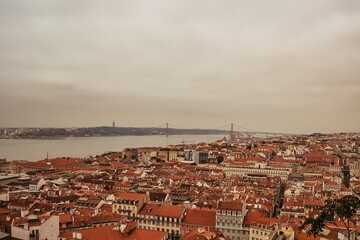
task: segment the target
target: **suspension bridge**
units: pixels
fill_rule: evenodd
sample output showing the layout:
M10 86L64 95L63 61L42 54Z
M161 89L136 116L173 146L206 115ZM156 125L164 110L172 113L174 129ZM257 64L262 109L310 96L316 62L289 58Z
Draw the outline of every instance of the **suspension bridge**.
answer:
M259 131L240 126L240 125L232 123L223 126L212 128L207 128L208 130L212 130L223 131L223 132L228 134L230 142L231 141L235 141L238 139L246 137L257 136L266 136L266 138L271 137L279 136L294 135L298 135L298 134L279 132L275 132ZM170 133L170 129L188 129L190 128L186 128L180 127L171 123L166 122L158 126L158 128L163 128L167 136L171 135Z

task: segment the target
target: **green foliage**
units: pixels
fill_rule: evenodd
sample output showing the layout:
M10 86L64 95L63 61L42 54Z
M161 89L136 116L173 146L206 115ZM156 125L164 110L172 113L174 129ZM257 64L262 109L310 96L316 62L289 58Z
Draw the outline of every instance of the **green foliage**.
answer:
M346 196L339 199L331 200L327 200L325 205L321 209L319 216L315 218L307 218L304 223L301 227L303 230L306 226L310 225L310 229L308 231L309 236L311 234L315 237L321 233L324 228L326 223L335 223L335 218L340 218L342 222L343 222L347 229L347 234L349 239L350 233L350 219L356 214L356 210L360 208L360 201L357 197L353 196Z
M338 199L332 204L333 206L333 210L339 217L348 219L352 217L360 207L360 201L357 197L353 196L345 196L344 198Z

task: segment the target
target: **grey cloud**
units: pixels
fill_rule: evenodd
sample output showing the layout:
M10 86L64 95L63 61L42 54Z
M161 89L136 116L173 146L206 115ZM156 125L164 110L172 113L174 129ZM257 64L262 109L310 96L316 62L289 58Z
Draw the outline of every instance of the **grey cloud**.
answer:
M106 4L96 1L36 1L26 2L14 0L0 2L0 46L0 110L4 113L0 119L0 126L64 126L101 125L114 119L126 125L149 126L168 121L183 123L184 127L214 127L232 121L253 129L299 132L304 131L332 131L359 130L356 121L360 119L359 106L359 60L360 5L358 1L323 0L314 2L286 1L269 2L265 1L171 1L111 1ZM331 117L332 122L324 122L323 116Z

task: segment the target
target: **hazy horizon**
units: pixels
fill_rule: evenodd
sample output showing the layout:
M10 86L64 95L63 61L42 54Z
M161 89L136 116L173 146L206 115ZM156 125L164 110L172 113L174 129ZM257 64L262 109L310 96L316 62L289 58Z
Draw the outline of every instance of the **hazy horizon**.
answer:
M347 134L356 133L360 133L360 131L341 131L337 132L331 131L327 132L323 131L305 132L290 132L280 131L276 132L272 131L266 131L254 129L245 130L243 127L234 127L234 132L241 132L246 133L257 132L261 134L265 135L265 133L272 134L282 134L286 135L287 134L300 135L323 134L339 134L343 133ZM39 127L0 127L0 129L59 129L82 128L88 128L107 127L111 127L113 126L101 125L96 126L80 126L64 127L58 126L60 127L49 127L45 126ZM178 127L168 127L171 129L177 129L182 130L180 129L198 130L196 129L205 130L218 130L223 131L227 133L230 132L230 123L228 126L219 128L212 128L190 127L186 128ZM116 126L116 128L156 128L165 129L165 126ZM113 135L116 136L152 136L150 135ZM190 134L169 134L169 136L192 135ZM202 135L209 135L207 134L199 134ZM111 136L103 136L106 137L113 137ZM193 135L199 135L198 133ZM221 135L222 133L218 133Z
M155 127L168 122L183 128L215 128L232 123L258 131L300 133L360 132L360 1L323 0L306 2L298 0L292 1L215 1L211 0L187 1L110 1L105 3L92 0L83 1L37 0L32 1L2 0L0 7L0 127L82 127L111 126L113 119L118 127Z

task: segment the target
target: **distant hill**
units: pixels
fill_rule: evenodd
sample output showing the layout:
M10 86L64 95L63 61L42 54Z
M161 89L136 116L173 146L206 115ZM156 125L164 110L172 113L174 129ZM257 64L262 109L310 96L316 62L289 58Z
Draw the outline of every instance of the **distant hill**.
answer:
M12 138L36 138L59 137L71 137L69 136L77 137L100 136L130 136L153 135L200 135L221 134L225 134L228 132L223 130L207 129L182 129L168 128L167 130L164 128L153 128L119 127L109 127L104 126L100 127L78 128L66 129L68 128L48 128L26 129L26 131L15 131L17 132Z

